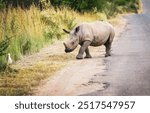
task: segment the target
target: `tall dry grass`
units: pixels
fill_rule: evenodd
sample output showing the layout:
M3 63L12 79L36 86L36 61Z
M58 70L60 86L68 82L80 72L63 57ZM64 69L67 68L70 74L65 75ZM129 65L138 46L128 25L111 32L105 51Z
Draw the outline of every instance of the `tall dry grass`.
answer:
M8 10L4 10L0 12L0 41L5 39L6 35L8 37L12 37L10 43L8 50L7 48L7 53L11 53L13 59L15 60L19 59L22 55L33 52L37 51L42 47L44 43L44 39L43 32L45 26L43 22L41 20L40 12L35 7L31 7L30 10L24 10L20 8L15 9L13 8L9 8ZM1 59L3 59L2 56Z

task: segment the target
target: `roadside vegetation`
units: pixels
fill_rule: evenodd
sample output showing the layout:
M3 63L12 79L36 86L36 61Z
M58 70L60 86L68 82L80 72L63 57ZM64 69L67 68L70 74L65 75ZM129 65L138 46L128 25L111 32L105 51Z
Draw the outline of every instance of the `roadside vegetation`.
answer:
M49 61L53 61L51 63L39 62L31 67L23 69L13 69L11 66L7 65L7 54L10 53L12 58L14 62L20 59L25 55L33 54L38 51L42 48L48 45L53 43L54 41L63 39L65 35L62 30L64 28L68 29L72 29L76 24L83 21L87 21L102 20L106 21L111 18L113 18L119 14L126 13L130 12L137 13L140 8L140 0L81 0L29 0L0 0L0 95L25 95L29 94L32 89L38 85L41 80L55 73L59 69L66 65L66 60L72 59L72 55L61 55L48 58Z

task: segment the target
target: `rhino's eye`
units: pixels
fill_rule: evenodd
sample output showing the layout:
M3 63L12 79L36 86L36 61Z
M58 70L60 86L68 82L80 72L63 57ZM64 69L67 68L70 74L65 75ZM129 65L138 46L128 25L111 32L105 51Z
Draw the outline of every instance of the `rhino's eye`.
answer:
M72 44L73 46L75 42L72 42Z

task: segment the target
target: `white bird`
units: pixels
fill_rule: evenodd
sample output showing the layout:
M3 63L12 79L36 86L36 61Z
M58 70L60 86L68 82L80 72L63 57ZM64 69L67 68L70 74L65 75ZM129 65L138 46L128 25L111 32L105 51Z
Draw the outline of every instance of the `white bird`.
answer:
M13 63L13 61L10 55L10 53L8 53L7 60L7 65L9 65Z

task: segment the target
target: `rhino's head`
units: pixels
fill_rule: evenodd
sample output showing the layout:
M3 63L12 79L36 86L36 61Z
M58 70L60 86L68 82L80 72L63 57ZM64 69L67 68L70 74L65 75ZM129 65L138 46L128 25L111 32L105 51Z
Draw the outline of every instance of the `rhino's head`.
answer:
M69 34L69 40L63 43L65 47L65 51L66 53L71 52L78 46L79 42L79 35L78 37L79 26L77 27L70 32L64 29L63 30L67 33Z

